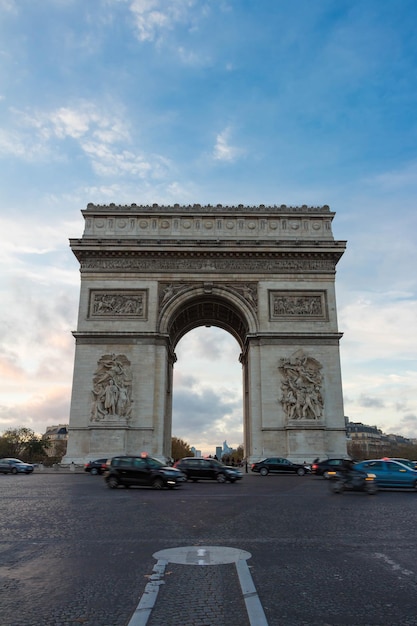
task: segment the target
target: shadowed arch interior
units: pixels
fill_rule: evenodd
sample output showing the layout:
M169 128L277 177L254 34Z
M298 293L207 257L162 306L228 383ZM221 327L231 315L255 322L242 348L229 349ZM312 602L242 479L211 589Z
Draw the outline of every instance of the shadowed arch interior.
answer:
M238 342L241 348L243 348L247 334L249 330L249 326L242 314L230 303L221 298L211 295L203 295L195 298L184 303L173 315L168 326L168 331L174 348L182 337L194 328L205 325L208 326L216 326L225 330L232 334Z

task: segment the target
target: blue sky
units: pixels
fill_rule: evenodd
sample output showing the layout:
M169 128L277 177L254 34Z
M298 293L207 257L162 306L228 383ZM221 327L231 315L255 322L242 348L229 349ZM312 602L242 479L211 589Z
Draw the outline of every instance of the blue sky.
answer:
M0 429L24 425L42 433L47 425L68 422L73 360L79 289L78 264L69 249L68 239L83 234L81 211L89 203L172 203L328 205L337 213L333 225L335 238L348 241L348 249L338 265L337 288L345 412L351 420L379 426L382 430L417 437L416 295L417 87L417 5L414 0L294 0L53 0L0 0L0 218L1 222ZM242 442L241 376L236 342L223 331L202 328L187 335L178 345L174 395L174 433L208 452L225 439L233 446Z

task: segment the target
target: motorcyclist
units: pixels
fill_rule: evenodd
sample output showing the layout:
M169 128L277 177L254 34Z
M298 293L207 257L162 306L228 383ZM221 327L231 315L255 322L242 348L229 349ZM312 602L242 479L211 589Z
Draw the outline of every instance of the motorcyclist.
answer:
M341 465L340 472L345 480L352 483L352 484L362 482L366 475L367 474L362 471L355 469L355 463L350 459L345 459Z

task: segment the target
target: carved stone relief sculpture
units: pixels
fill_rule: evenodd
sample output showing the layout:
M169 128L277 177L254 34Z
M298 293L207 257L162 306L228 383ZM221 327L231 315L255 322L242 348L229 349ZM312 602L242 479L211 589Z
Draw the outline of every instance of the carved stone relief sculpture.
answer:
M228 283L227 286L240 294L254 310L256 313L258 309L258 298L257 283Z
M220 283L216 286L221 286L234 291L246 300L256 312L258 308L258 302L257 283ZM176 296L193 286L196 286L197 283L161 283L159 286L159 305L161 309L164 306ZM210 293L216 284L212 283L204 283L204 289L206 293Z
M321 320L327 319L326 293L321 291L315 292L303 292L299 291L289 292L283 291L281 292L270 292L270 316L272 320L277 319L287 319L292 321L301 320L307 318Z
M161 308L166 305L172 298L188 288L191 285L182 283L163 283L159 285L159 304Z
M131 364L125 355L112 355L103 355L98 362L98 366L93 379L92 402L90 420L94 422L104 421L109 418L116 419L129 420L131 416L132 406L131 392L132 382Z
M145 292L136 291L134 292L125 292L113 291L109 292L95 291L90 292L90 317L107 317L118 316L129 317L133 316L135 317L144 318L145 308Z
M289 358L281 358L280 363L279 370L282 376L281 388L282 392L281 401L286 417L288 421L299 420L319 420L323 414L322 375L320 371L323 368L317 360L304 354L304 351L297 351L294 355Z

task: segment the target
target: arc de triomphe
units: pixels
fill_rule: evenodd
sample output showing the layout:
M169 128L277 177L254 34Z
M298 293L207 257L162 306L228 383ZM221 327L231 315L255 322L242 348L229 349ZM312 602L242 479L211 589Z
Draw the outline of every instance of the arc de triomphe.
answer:
M343 405L335 292L336 265L345 250L346 242L334 240L331 227L334 214L328 207L246 206L184 206L90 205L83 212L85 228L82 238L69 240L71 248L80 263L81 285L71 405L67 462L146 451L157 456L171 456L172 385L176 343L189 331L199 326L217 326L227 331L239 342L243 377L243 418L245 454L250 461L266 455L280 455L296 461L347 453Z

